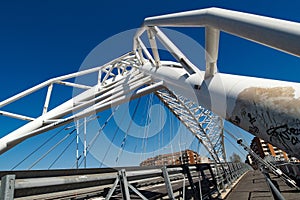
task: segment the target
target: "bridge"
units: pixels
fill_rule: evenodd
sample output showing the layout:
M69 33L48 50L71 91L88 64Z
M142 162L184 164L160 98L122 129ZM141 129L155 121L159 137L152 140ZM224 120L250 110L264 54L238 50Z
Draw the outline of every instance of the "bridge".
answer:
M255 157L254 153L240 140L224 127L224 120L280 148L292 156L300 158L299 128L299 101L300 87L299 83L219 73L217 65L220 34L221 31L300 57L300 23L293 22L217 8L206 9L146 18L142 26L136 33L133 39L133 50L103 65L51 79L0 102L1 115L25 121L22 125L0 139L0 153L4 156L8 152L34 137L49 134L46 140L11 169L17 168L56 136L63 136L26 169L32 169L60 145L71 138L69 143L57 153L57 158L49 163L50 168L67 152L70 145L76 142L76 158L70 170L28 171L2 171L1 194L3 199L22 198L20 199L89 198L95 197L131 199L185 198L223 198L221 194L232 189L236 181L250 169L246 164L227 162L224 142L224 132L228 132L242 147ZM116 164L127 159L145 158L181 148L174 145L184 141L192 145L193 139L204 147L213 164L178 165L144 168L116 167ZM205 27L205 70L202 70L189 59L164 32L161 27ZM30 113L22 114L5 110L14 103L41 91L45 92L43 107L38 116L32 118ZM96 158L101 157L100 164L111 168L89 169L79 169L83 164L86 168L87 158L100 136L97 147L101 154L92 154ZM276 166L257 157L263 169L271 171L296 188L296 184ZM74 94L71 99L61 102L54 106L50 104L62 97L53 91L58 84L72 89ZM137 116L137 110L142 108L145 112L143 117L145 122L143 128L133 121ZM114 135L112 130L109 135L103 134L108 126L117 127ZM265 181L270 184L273 193L278 194L266 174ZM129 151L130 138L135 140L134 150ZM121 136L117 134L120 129L124 132ZM168 143L162 141L170 136ZM182 135L183 130L187 130L186 135ZM134 110L129 111L130 103ZM120 124L127 123L126 128ZM176 136L171 133L179 131ZM153 105L158 102L159 108ZM164 130L160 127L168 125ZM188 133L192 136L190 141ZM176 124L175 119L181 124Z

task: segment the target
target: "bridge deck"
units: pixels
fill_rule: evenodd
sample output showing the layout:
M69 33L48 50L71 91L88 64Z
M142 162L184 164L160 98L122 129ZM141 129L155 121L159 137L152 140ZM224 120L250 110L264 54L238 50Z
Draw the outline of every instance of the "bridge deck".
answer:
M225 199L227 200L244 199L253 199L257 200L270 199L274 199L274 198L270 189L262 172L258 171L249 171L248 173L243 176L239 182L227 196ZM278 189L284 198L284 199L289 200L294 200L299 199L300 192L293 188L288 186L286 183L279 178L272 174L270 174L270 177L273 183Z
M253 199L258 200L273 199L273 196L268 185L264 176L260 171L249 171L248 173L243 176L239 182L228 195L225 199L227 200L246 199Z
M300 197L300 191L297 190L291 187L290 187L283 181L279 178L274 175L270 174L270 177L274 185L278 188L282 195L285 199L286 200L298 200Z

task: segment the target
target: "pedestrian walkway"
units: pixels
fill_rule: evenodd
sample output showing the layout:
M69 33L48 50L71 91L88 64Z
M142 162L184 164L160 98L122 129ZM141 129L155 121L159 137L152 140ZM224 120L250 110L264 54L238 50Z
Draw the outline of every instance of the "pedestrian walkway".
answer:
M239 182L227 196L225 199L228 200L238 200L236 199L247 200L259 200L274 199L271 191L262 172L256 170L254 171L250 171L245 174L241 179Z
M284 198L286 200L299 200L300 198L300 191L295 189L295 188L289 186L283 181L278 177L272 174L270 174L270 177L273 183L278 189Z

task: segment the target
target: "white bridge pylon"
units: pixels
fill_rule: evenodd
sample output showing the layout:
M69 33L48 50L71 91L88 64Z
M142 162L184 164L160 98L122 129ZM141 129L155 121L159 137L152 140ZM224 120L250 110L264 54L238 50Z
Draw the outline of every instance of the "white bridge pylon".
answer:
M134 38L133 51L102 66L56 78L47 81L1 102L0 108L5 110L5 106L43 88L48 87L43 110L41 115L35 118L4 111L0 111L2 115L29 121L26 125L19 128L0 139L0 153L3 153L26 139L68 123L72 121L104 110L150 93L154 92L178 118L204 145L215 161L219 162L225 159L225 154L222 128L223 124L222 119L225 119L284 150L293 156L300 158L300 111L298 105L300 105L300 84L297 83L217 73L217 67L219 36L220 31L224 31L252 41L278 49L296 56L300 56L300 24L292 22L238 12L215 8L205 9L161 16L145 19L144 23ZM206 72L202 71L195 66L157 26L184 26L205 27L206 33ZM86 90L75 97L48 111L52 90L54 84L60 84ZM93 86L85 85L70 82L67 80L97 72L97 84ZM167 48L177 61L177 63L161 60L157 46L157 39ZM140 37L146 31L152 49L150 54Z

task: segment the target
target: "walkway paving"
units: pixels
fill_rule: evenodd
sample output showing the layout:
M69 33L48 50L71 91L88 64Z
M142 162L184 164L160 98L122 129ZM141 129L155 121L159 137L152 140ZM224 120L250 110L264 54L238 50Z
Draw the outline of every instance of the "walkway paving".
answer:
M270 174L270 179L271 177L272 181L277 188L278 188L282 195L285 199L286 200L299 200L300 198L300 191L297 190L291 187L290 187L283 181L279 178L274 175Z
M228 200L238 200L236 199L245 200L260 200L273 199L273 196L268 185L264 176L260 171L249 171L248 173L243 176L239 182L227 196L225 199Z

